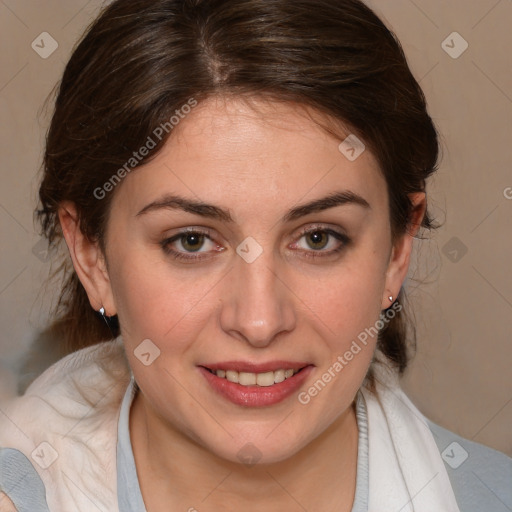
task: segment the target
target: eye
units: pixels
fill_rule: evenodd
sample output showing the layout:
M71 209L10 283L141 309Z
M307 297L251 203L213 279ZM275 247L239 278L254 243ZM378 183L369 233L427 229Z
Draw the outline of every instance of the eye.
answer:
M171 256L175 259L186 260L191 260L191 261L204 259L209 257L204 253L219 252L224 249L212 240L210 231L203 231L196 228L190 228L162 241L160 244L165 253Z
M188 252L197 252L201 250L205 244L206 238L204 234L200 233L194 233L192 232L181 235L175 242L180 246L181 246L180 250L182 249Z
M307 257L324 257L339 253L350 243L350 238L345 234L329 228L316 226L304 229L298 241L292 244L292 248L300 250Z
M332 236L325 231L315 230L317 231L311 231L302 236L300 240L304 239L308 248L315 250L325 249L329 244L332 240Z

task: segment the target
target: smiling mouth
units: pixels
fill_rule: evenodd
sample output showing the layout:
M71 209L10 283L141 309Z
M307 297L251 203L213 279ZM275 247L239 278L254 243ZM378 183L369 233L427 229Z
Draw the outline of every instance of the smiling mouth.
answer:
M247 372L240 372L233 370L226 370L220 369L214 370L203 366L206 370L220 378L244 386L251 386L268 387L285 381L303 370L307 366L297 369L285 368L276 370L257 373Z

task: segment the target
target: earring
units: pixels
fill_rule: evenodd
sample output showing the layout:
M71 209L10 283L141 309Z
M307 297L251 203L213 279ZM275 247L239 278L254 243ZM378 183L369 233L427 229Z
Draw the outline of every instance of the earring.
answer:
M111 332L114 337L115 337L114 328L117 329L119 328L118 320L116 315L111 316L107 316L105 312L105 309L102 305L98 311L98 312L102 317L105 323Z
M393 297L390 295L388 298L390 302L393 302Z
M98 311L94 310L95 313L99 313L103 319L112 334L114 338L118 336L119 330L119 320L116 314L109 316L105 313L105 309L102 305Z
M105 313L105 308L102 306L99 310L99 312L102 316L103 319L109 328L110 328L110 325Z

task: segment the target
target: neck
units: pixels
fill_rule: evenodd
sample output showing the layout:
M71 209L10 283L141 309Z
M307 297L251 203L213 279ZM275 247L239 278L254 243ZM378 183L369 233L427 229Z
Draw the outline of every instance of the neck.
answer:
M328 510L340 512L350 512L354 501L357 465L358 431L354 403L323 432L310 443L286 460L270 464L257 464L252 466L231 462L216 456L180 431L173 428L152 412L139 390L133 401L130 414L130 434L141 490L148 512L177 510L205 512L239 508L247 512L266 510L270 512L285 511L318 512Z

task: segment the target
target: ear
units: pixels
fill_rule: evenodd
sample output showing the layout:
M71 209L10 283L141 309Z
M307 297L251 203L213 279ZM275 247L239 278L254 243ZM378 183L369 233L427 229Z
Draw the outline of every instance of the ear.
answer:
M426 194L422 192L408 194L413 205L413 209L406 232L398 239L393 247L386 273L385 294L382 300L382 309L387 309L391 304L388 298L391 294L393 300L397 297L403 283L406 278L409 267L410 257L412 250L413 240L419 229L427 207L426 200Z
M112 291L105 258L97 242L92 242L84 235L80 229L78 215L74 203L67 201L60 203L58 211L59 220L66 243L77 275L85 289L92 307L97 311L104 306L106 316L111 316L116 314Z

